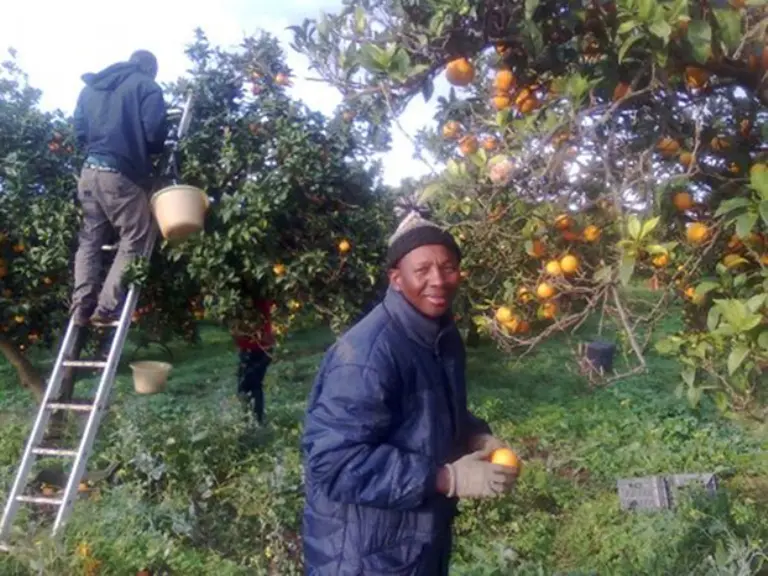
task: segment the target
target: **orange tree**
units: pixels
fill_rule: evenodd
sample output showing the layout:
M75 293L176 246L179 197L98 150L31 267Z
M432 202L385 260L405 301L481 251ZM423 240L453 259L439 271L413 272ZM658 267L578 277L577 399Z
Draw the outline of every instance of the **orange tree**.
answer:
M210 46L201 31L187 52L193 64L189 75L168 87L170 103L177 104L190 89L196 94L192 127L178 154L182 181L204 188L212 202L203 233L178 246L159 243L149 262L137 262L126 275L143 286L134 320L142 339L162 342L174 336L195 340L197 321L207 318L223 323L234 332L254 335L261 321L251 299L264 298L275 301L274 322L279 337L298 319L329 321L335 329L343 328L374 293L390 214L375 168L366 167L365 130L341 119L333 123L285 95L290 74L276 40L267 35L246 39L238 51L227 52ZM0 288L0 350L17 369L22 383L41 395L44 382L26 355L31 345L50 346L65 324L79 214L75 199L76 175L81 159L73 148L66 118L41 112L36 105L40 93L28 87L20 70L8 63L0 85Z
M351 3L341 12L294 28L296 46L309 55L318 74L343 92L348 109L364 114L397 115L414 95L432 96L435 78L443 76L451 86L450 94L437 100L436 128L420 133L417 142L445 167L412 197L413 202L425 204L455 231L467 254L466 298L475 311L475 322L505 347L532 346L553 333L579 328L596 311L617 322L621 346L637 357L637 369L644 369L643 353L653 341L653 327L675 297L685 302L687 331L655 343L661 351L678 354L684 364L681 389L694 404L709 390L723 409L748 407L765 375L768 348L766 318L768 191L764 174L768 55L765 45L768 17L761 2L722 3L645 0L566 2L556 0L519 3L464 0L426 3L381 0ZM632 298L637 280L649 283L655 297Z
M0 350L17 370L23 385L29 388L39 397L43 391L44 382L24 354L34 344L51 345L54 338L54 330L65 322L69 272L77 219L75 200L75 172L76 158L68 122L59 114L42 113L37 107L40 92L30 87L14 60L10 59L2 64L0 71Z

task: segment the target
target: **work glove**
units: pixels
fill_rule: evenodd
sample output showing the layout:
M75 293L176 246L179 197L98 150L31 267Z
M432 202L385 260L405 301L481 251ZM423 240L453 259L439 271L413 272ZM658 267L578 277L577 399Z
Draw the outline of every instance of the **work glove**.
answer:
M450 488L447 497L469 498L493 498L510 491L514 487L517 471L513 468L490 463L488 459L492 450L483 450L470 453L451 463L446 465L450 476Z

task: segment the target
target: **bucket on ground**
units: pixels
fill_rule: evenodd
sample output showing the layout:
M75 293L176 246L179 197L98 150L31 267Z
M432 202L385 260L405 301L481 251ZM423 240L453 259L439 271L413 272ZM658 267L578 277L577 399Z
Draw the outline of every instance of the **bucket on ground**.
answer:
M205 192L196 187L187 185L171 185L160 190L153 194L151 201L152 210L162 235L167 240L174 242L182 241L203 229L205 215L209 207L209 200Z
M161 392L165 390L168 378L172 365L166 362L152 361L131 362L130 366L133 372L134 386L137 393L142 394L152 394Z

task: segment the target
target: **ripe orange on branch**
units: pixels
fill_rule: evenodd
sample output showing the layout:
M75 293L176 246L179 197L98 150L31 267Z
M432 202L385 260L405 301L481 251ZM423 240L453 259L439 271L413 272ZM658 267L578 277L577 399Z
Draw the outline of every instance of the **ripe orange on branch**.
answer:
M451 85L464 87L471 84L475 76L475 70L473 65L465 58L458 58L449 62L446 69L446 78Z
M568 254L561 259L559 264L562 271L566 274L571 274L575 273L578 269L580 263L578 258L572 254Z
M678 154L680 148L680 144L673 138L667 136L660 139L657 144L657 149L661 152L663 156L668 157L672 157Z
M510 91L516 84L516 80L514 75L511 70L504 69L497 72L493 82L494 90L498 93L505 93Z
M583 232L583 238L588 242L595 242L601 237L601 232L600 228L594 225L588 225Z
M709 235L709 229L706 224L699 222L695 222L689 226L686 232L686 236L688 241L693 244L700 244L704 242Z
M461 152L464 156L468 156L473 154L477 152L478 148L478 141L475 136L470 134L463 137L459 142L459 147Z
M691 194L685 191L675 193L673 197L673 203L677 210L682 211L690 210L693 206L693 198Z
M450 120L443 125L442 134L445 139L451 140L457 138L461 132L461 126L458 122L454 120Z

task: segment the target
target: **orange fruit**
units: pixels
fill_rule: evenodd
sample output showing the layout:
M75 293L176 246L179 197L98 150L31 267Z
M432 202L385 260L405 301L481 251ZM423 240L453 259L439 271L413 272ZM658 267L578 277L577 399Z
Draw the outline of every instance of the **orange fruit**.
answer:
M731 253L724 256L723 261L722 260L723 265L730 269L738 266L743 263L743 258L739 254L735 254Z
M341 254L345 254L349 252L351 249L351 245L349 241L345 239L344 239L340 241L338 245L338 249Z
M670 261L668 254L659 254L652 259L652 263L656 268L662 268L668 265Z
M685 191L675 193L673 197L673 203L677 210L682 212L691 209L693 206L693 198L690 193Z
M552 260L547 262L545 266L545 270L549 275L554 276L558 276L562 274L560 263L556 260Z
M482 147L487 151L492 151L497 147L498 143L497 139L493 136L486 136L482 142Z
M527 87L520 90L515 97L514 103L518 108L522 106L523 103L533 95L532 91Z
M507 448L500 448L493 451L489 460L494 464L520 469L520 461L517 455L511 450Z
M533 296L527 288L523 286L518 289L517 294L519 299L524 303L530 302L533 298Z
M570 254L563 257L560 261L560 267L565 274L573 274L578 270L579 266L579 259L575 256Z
M25 317L22 315L18 315L14 316L14 321L18 324L23 324L25 321Z
M495 94L492 99L492 103L495 109L500 110L508 109L511 103L511 99L509 95L505 94Z
M285 265L281 264L275 264L273 267L273 273L277 276L279 277L284 275L286 271L286 269Z
M548 282L543 282L538 285L536 289L536 293L539 298L543 300L547 300L555 295L555 290Z
M494 90L498 93L503 93L508 92L515 86L516 80L514 75L511 70L500 70L496 75L493 82Z
M530 323L526 320L522 319L518 324L517 328L517 332L518 334L522 334L527 333L530 329ZM767 260L768 259L768 255L766 255Z
M689 226L686 232L686 236L688 241L693 244L700 244L704 242L707 238L709 234L709 229L706 224L699 222L695 222Z
M594 225L589 225L584 229L583 234L584 239L588 242L595 242L600 238L601 232L600 228Z
M561 214L556 217L554 223L555 228L562 231L569 229L572 225L572 221L570 217L566 214Z
M477 138L473 135L470 134L463 137L459 142L459 147L461 152L464 156L468 156L473 154L477 152L478 148L478 142Z
M737 162L733 161L728 166L728 171L732 173L733 174L738 174L741 170L739 165Z
M542 318L550 320L554 319L557 311L557 306L555 302L545 302L540 308L539 313Z
M657 145L657 149L666 157L670 157L674 156L678 153L680 148L680 144L676 140L672 138L667 136L660 139Z
M446 69L446 78L451 85L458 86L467 86L474 80L475 72L474 66L465 58L458 58L449 62Z
M274 80L276 85L283 86L291 86L292 82L287 74L281 72L276 75Z
M15 245L14 245L12 249L14 253L15 253L19 254L24 252L25 251L25 247L23 243L19 243Z
M710 74L707 70L694 66L686 66L684 74L685 82L689 88L696 89L704 87L709 80Z
M539 104L538 100L535 96L531 96L524 101L520 104L519 109L522 114L527 114L531 112L537 108Z
M679 160L682 165L687 168L691 165L694 159L692 152L685 151L680 153Z
M454 120L452 120L445 123L442 130L442 134L444 138L450 140L454 139L458 137L461 131L461 127L460 123Z
M539 258L543 257L546 253L546 248L544 244L541 240L536 239L532 241L532 246L531 250L530 255L534 257Z
M520 322L520 318L517 316L513 316L508 320L502 323L502 324L506 330L510 333L517 333L519 329Z
M727 149L730 145L728 141L724 137L716 136L711 139L710 144L711 148L716 151L722 151Z
M613 93L613 100L617 101L625 97L630 90L630 84L625 82L619 82L616 86Z
M501 323L509 322L513 317L513 312L508 306L502 306L496 311L495 316L496 320Z

